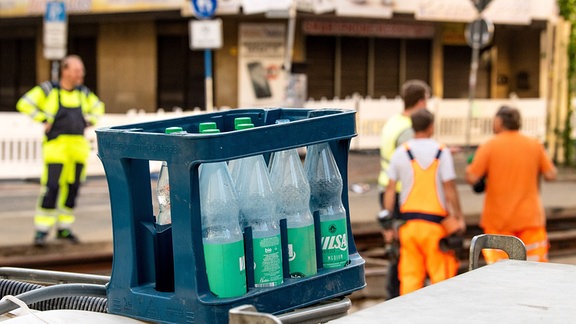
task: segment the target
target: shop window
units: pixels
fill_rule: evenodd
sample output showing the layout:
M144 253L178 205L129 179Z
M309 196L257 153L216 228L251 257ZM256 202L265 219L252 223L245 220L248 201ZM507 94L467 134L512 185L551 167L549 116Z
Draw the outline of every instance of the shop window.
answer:
M392 39L376 38L374 44L374 92L373 96L376 98L382 97L393 98L399 94L400 82L400 49L401 41L398 39Z
M384 97L393 98L399 95L400 87L403 82L409 79L419 79L430 83L431 55L431 41L427 39L403 39L355 37L308 36L306 40L306 56L308 84L308 96L315 99L339 97L343 98L356 94L363 96L371 96L375 98Z
M68 53L77 55L81 57L85 67L86 74L84 80L84 85L88 87L92 91L98 95L97 80L97 40L95 36L89 36L75 37L71 35L69 44L68 45Z
M189 47L189 42L188 35L160 35L158 39L158 107L162 108L167 111L171 111L176 108L180 108L184 110L191 110L197 107L205 110L204 61L204 51L191 51Z
M16 111L16 103L21 96L35 85L36 75L35 46L35 42L34 38L15 39L0 39L0 111Z
M324 37L312 36L306 38L306 66L308 85L308 97L318 99L325 97L330 99L334 97L335 93L334 89L335 67L335 58L336 38L332 37Z
M343 37L340 42L341 54L340 66L341 74L341 83L340 96L345 97L357 94L363 96L367 96L368 79L367 81L368 69L368 38L359 38Z

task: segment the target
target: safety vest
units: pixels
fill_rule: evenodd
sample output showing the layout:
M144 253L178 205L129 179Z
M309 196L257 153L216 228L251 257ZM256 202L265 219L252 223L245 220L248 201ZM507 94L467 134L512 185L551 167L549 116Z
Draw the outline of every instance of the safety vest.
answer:
M439 223L448 215L447 211L440 201L437 184L437 174L440 161L439 159L443 150L443 146L440 147L432 163L426 168L422 168L415 159L407 144L403 144L408 155L413 173L413 184L409 193L405 201L400 205L401 218L405 220L417 219L421 219Z
M383 127L381 136L380 157L381 169L378 180L379 186L385 187L389 184L389 179L387 173L392 155L396 149L401 143L397 142L403 133L412 131L411 126L411 118L402 114L398 114L391 117ZM400 184L398 184L397 191L400 191Z
M97 96L84 86L80 86L70 91L64 90L60 88L59 83L55 82L46 81L27 92L18 102L16 106L17 110L29 116L34 120L40 122L45 122L53 124L53 132L52 136L60 134L75 134L82 135L84 127L79 130L78 125L85 126L85 123L96 124L99 119L104 113L104 104L99 100ZM81 123L77 123L80 118ZM70 125L72 128L68 129Z

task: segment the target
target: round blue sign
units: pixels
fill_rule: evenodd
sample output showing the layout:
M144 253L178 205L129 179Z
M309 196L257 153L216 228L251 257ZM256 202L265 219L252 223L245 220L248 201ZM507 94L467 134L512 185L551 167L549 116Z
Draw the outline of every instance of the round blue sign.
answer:
M217 0L191 0L194 11L197 18L203 19L207 19L213 17L217 7Z

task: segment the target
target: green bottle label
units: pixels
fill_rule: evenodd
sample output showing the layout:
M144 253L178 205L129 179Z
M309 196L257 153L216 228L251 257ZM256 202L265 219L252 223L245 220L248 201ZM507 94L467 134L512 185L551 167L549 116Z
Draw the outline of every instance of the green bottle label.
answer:
M289 263L290 275L294 278L299 278L313 275L317 273L316 252L314 229L314 225L310 225L305 227L293 228L288 228L287 232L288 236L288 245Z
M204 244L204 248L206 268L209 286L212 293L221 298L225 298L236 297L244 295L247 291L245 270L245 261L243 241L241 240L236 242L223 244Z
M283 281L281 244L280 235L253 239L254 257L254 277L255 287L272 287L281 284Z
M323 268L339 268L345 266L349 257L348 250L347 227L346 218L336 220L332 220L321 222L321 234L322 252Z

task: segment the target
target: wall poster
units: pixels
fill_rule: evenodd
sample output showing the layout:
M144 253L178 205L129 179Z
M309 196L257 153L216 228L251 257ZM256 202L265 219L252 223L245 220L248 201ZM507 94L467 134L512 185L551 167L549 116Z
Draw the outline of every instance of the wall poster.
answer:
M286 26L284 24L272 23L246 23L240 25L239 32L239 108L258 107L277 107L281 105L284 99L286 82L282 67L285 55Z

